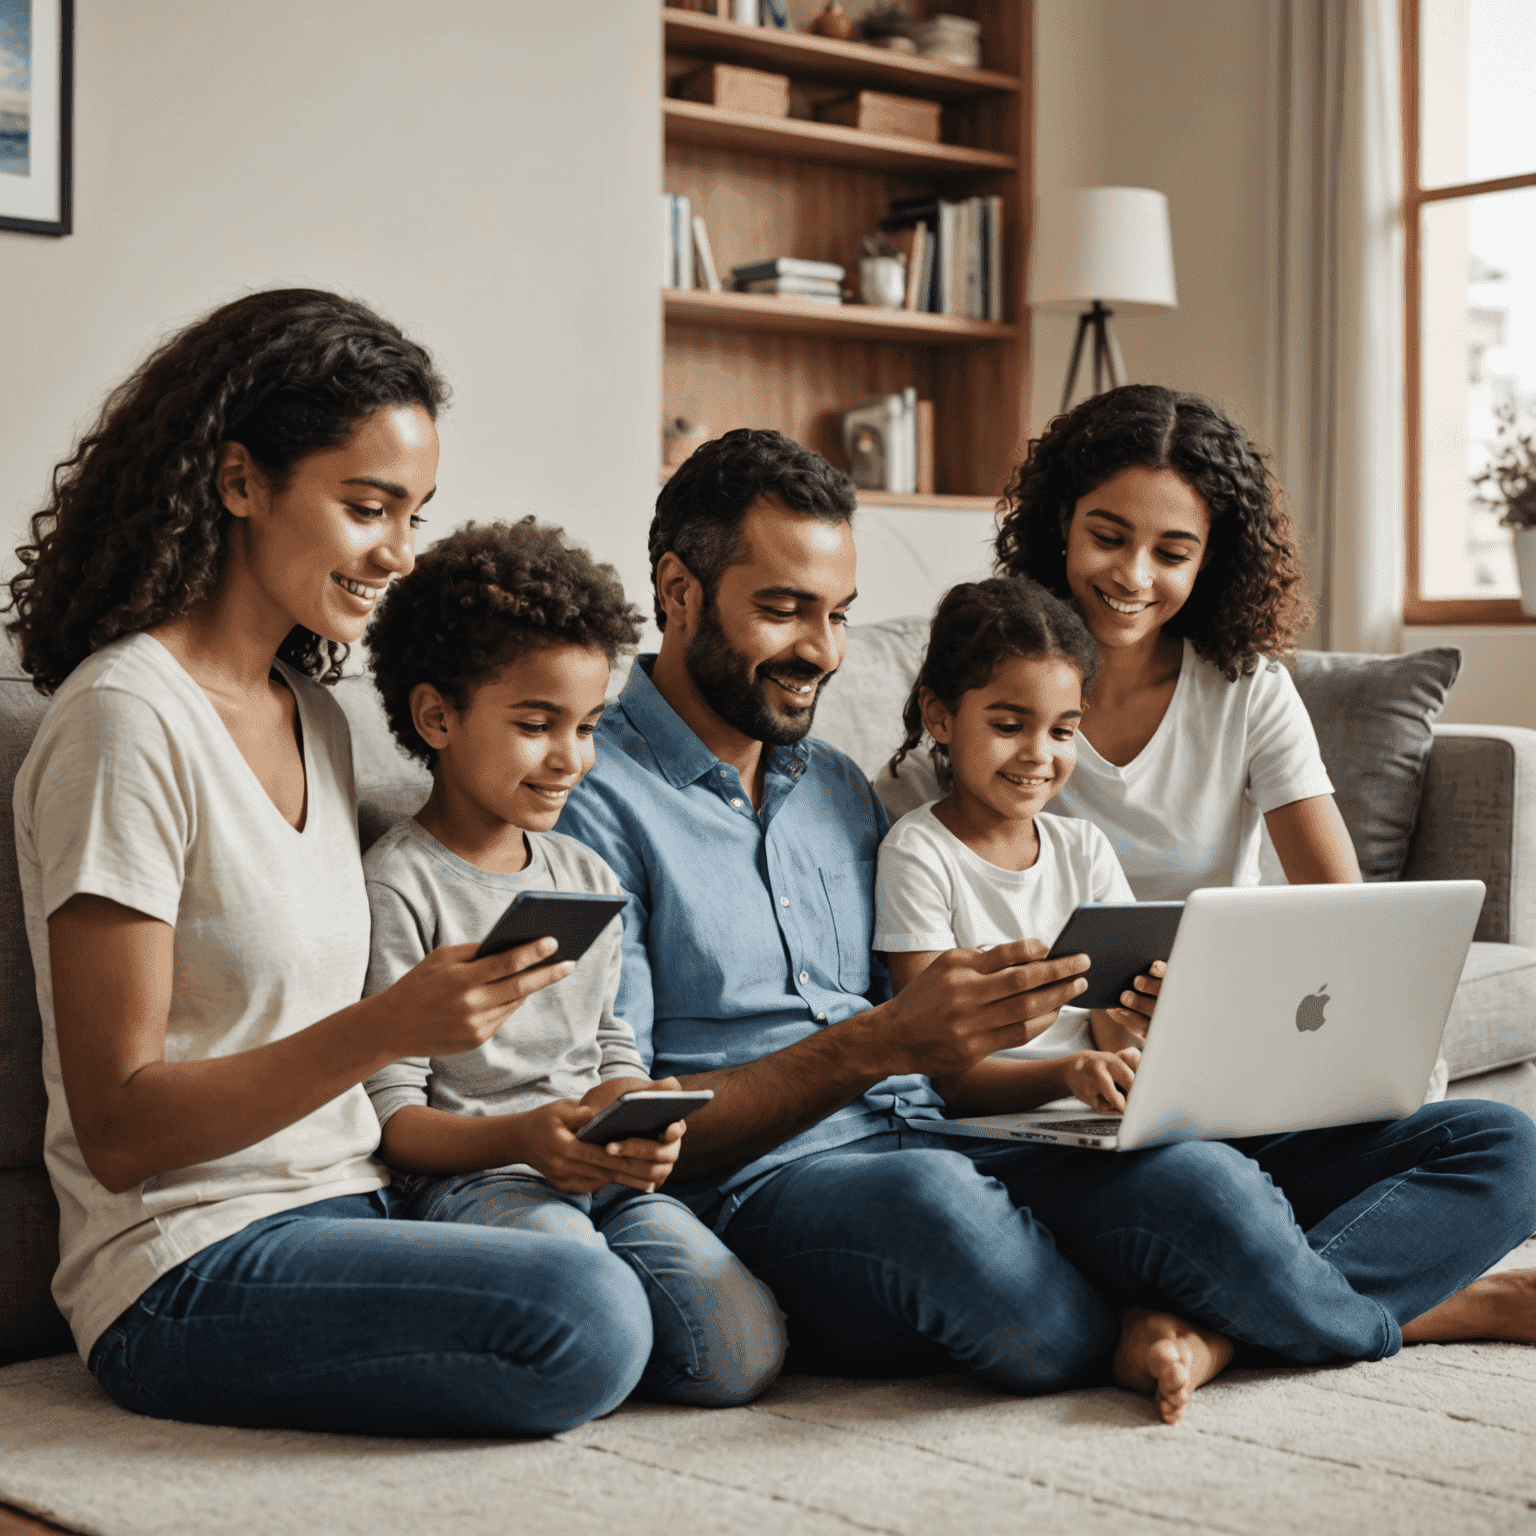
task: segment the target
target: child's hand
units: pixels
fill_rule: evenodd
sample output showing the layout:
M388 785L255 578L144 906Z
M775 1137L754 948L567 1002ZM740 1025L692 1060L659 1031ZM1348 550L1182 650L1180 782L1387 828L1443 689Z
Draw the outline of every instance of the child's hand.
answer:
M1091 1108L1097 1111L1120 1114L1126 1109L1125 1095L1130 1089L1141 1053L1132 1046L1116 1052L1080 1051L1067 1058L1064 1075L1068 1089Z
M626 1093L650 1091L679 1091L681 1086L675 1077L656 1080L637 1078L614 1078L603 1081L582 1096L580 1103L592 1107L595 1112L606 1108L619 1097Z
M1092 1011L1091 1026L1094 1041L1101 1049L1118 1050L1130 1045L1144 1046L1166 971L1166 962L1154 961L1149 968L1149 974L1136 976L1133 981L1133 988L1121 994L1119 1007Z
M589 1103L559 1100L524 1113L507 1117L509 1131L513 1133L509 1161L527 1162L563 1192L590 1193L612 1182L649 1192L665 1181L679 1157L684 1124L680 1121L668 1126L655 1141L632 1138L604 1146L581 1141L576 1134L596 1113Z

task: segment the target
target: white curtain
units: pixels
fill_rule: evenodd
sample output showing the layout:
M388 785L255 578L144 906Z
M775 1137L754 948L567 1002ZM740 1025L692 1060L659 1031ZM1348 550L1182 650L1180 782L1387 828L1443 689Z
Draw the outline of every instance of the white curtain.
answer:
M1305 546L1309 578L1320 617L1309 644L1336 650L1396 651L1401 639L1404 544L1402 486L1403 332L1398 38L1395 0L1270 0L1269 100L1267 441Z

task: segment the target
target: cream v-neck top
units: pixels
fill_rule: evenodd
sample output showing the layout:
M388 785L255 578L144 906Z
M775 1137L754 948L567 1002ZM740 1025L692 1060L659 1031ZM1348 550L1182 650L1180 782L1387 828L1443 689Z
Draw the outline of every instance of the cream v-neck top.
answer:
M219 1159L157 1175L120 1194L108 1192L87 1169L73 1129L61 1077L52 998L47 918L77 892L99 895L175 927L174 964L165 1060L197 1060L249 1050L291 1034L360 999L368 964L370 921L360 858L348 728L342 710L321 686L278 664L298 704L307 784L306 825L298 832L277 810L202 689L157 640L139 633L115 642L81 663L56 693L16 779L14 803L19 871L43 1028L43 1070L48 1099L44 1155L60 1208L60 1263L52 1290L85 1358L101 1332L162 1274L261 1217L325 1198L384 1187L388 1173L373 1158L379 1125L361 1083L261 1142Z

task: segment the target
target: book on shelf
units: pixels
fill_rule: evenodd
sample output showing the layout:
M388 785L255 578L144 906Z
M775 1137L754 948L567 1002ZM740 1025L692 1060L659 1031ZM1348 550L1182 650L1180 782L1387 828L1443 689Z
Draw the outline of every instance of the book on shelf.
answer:
M694 272L693 223L690 199L686 196L662 194L664 237L662 275L662 287L676 289L692 289L695 285Z
M732 271L732 275L739 285L762 280L791 277L814 278L840 283L846 274L843 266L834 263L787 257L779 257L736 266Z
M693 213L691 221L696 274L702 286L711 292L718 293L722 291L722 284L716 268L706 228L702 216Z
M743 291L756 294L791 295L824 299L836 303L841 303L841 288L839 283L827 279L786 276L753 280L738 285Z
M1002 259L1003 210L1000 196L976 197L955 201L929 196L896 201L880 227L888 231L926 231L922 267L908 283L913 299L909 306L921 311L975 320L1000 320L1004 318Z

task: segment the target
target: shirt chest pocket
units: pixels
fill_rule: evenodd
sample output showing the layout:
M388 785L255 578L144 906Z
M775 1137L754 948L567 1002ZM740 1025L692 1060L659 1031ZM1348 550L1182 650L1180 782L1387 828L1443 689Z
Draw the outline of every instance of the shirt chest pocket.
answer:
M861 995L869 989L871 943L873 932L875 863L870 859L820 867L820 875L836 940L838 980L842 989L851 994Z

